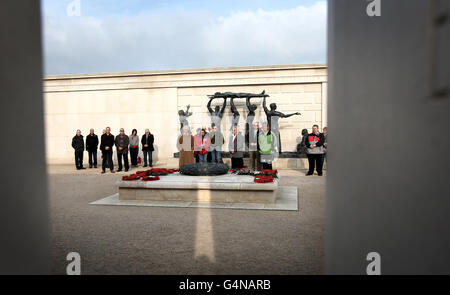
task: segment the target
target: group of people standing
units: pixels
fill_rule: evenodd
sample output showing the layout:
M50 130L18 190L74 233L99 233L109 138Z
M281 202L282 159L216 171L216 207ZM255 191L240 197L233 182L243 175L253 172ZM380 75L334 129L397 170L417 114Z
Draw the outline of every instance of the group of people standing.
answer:
M277 158L279 145L278 144L279 137L276 133L270 132L270 125L263 121L261 128L258 121L249 126L247 125L245 136L239 131L237 126L233 126L233 131L228 140L228 149L230 153L232 169L239 169L244 167L244 151L248 151L251 170L258 171L265 169L272 169L272 163ZM179 167L196 162L203 162L222 163L222 147L225 143L224 136L214 123L207 129L205 127L196 129L196 135L192 135L189 126L183 126L182 133L178 138L177 142L177 146L180 155L179 162ZM304 147L308 159L309 169L306 175L308 176L313 175L315 169L320 177L323 175L323 164L326 158L327 140L327 127L323 127L323 133L320 133L318 124L312 127L312 133L308 133L306 129L301 143Z
M75 151L75 163L77 170L86 169L83 165L83 155L85 150L88 151L89 159L89 168L97 168L97 154L99 147L99 142L102 155L102 175L108 167L111 173L115 173L113 159L113 148L116 148L118 163L118 172L125 170L126 173L130 168L128 158L128 152L130 153L131 163L132 167L137 167L138 163L139 144L141 144L144 157L144 167L148 166L152 167L152 153L154 150L154 137L147 128L140 141L136 129L133 129L130 136L126 135L124 128L120 128L119 135L115 136L111 133L110 127L107 127L102 133L100 140L94 132L94 129L90 129L90 134L86 137L86 142L78 129L72 140L72 146Z
M72 146L75 151L75 165L78 170L86 169L83 165L83 157L84 151L88 151L89 161L89 168L97 168L97 153L99 148L102 153L102 174L108 169L115 174L113 159L113 148L116 148L118 163L118 172L123 171L127 172L130 168L128 158L128 152L130 153L131 167L138 167L139 146L141 143L145 167L152 167L152 153L154 149L154 135L150 133L149 129L146 129L140 140L135 128L129 136L125 134L125 130L121 128L117 136L112 135L109 127L103 130L100 140L92 128L85 141L79 129L72 140ZM251 170L260 171L264 169L272 169L272 164L279 152L278 136L270 131L270 125L264 121L261 128L258 121L246 126L245 135L239 131L238 126L234 126L228 140L228 149L231 159L232 169L239 169L244 167L244 151L248 151ZM222 148L225 143L224 137L220 129L214 123L208 128L198 128L195 136L191 134L190 126L183 126L182 133L177 140L177 147L179 151L179 167L196 162L202 162L222 163ZM306 175L313 175L315 169L318 175L322 176L323 164L326 158L327 142L327 127L323 127L323 133L319 133L319 126L315 124L312 128L312 133L308 134L306 128L303 132L302 144L308 157L309 169Z
M238 126L234 126L228 140L228 150L230 154L232 169L239 169L244 167L244 151L249 151L250 165L252 170L259 171L263 169L272 169L272 163L278 150L278 138L270 133L270 128L267 123L263 123L261 129L258 121L246 127L245 136L239 131ZM224 137L220 129L213 122L207 131L206 127L196 129L196 135L192 135L189 126L183 126L182 133L178 138L177 143L177 147L180 153L179 166L199 162L205 162L222 163L222 147L225 143Z

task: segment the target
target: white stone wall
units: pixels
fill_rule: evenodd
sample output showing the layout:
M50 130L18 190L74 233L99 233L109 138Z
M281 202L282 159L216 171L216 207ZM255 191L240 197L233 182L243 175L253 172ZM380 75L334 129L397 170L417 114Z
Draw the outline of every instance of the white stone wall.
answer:
M73 162L73 150L71 146L71 139L79 128L85 137L93 127L98 135L107 126L111 127L112 132L115 136L122 127L129 135L134 127L141 136L147 127L155 136L155 148L154 159L160 163L170 163L176 148L175 144L179 128L177 111L189 104L194 115L189 121L194 130L199 127L210 125L210 119L206 106L208 100L207 96L216 92L242 92L259 93L264 89L270 96L267 100L267 105L273 102L277 103L279 111L286 113L301 112L302 115L280 120L282 148L285 151L295 151L296 145L301 139L300 133L303 128L311 129L312 124L322 125L326 120L326 65L287 65L288 66L222 68L190 70L86 75L55 76L45 77L44 86L47 161L52 164ZM244 99L236 99L235 102L241 115L240 128L244 132L247 111ZM222 128L226 136L231 124L231 114L228 101ZM262 99L252 99L252 103L258 105L257 120L266 119L262 106ZM213 102L213 106L222 103L220 99Z

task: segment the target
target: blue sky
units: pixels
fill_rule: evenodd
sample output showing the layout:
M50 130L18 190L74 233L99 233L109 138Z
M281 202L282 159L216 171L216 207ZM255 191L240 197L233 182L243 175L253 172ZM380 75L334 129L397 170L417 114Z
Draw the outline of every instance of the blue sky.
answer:
M326 62L326 0L273 1L265 0L192 1L164 0L151 1L147 0L79 0L81 11L80 16L68 16L66 7L75 0L42 0L44 44L45 74L59 74L133 71L211 67Z

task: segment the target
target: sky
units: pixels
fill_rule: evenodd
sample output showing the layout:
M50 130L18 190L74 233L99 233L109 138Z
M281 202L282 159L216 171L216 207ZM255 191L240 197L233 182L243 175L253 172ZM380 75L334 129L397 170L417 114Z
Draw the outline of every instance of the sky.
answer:
M44 71L46 75L94 73L160 70L238 66L293 64L326 62L326 33L327 5L326 0L285 0L281 1L265 0L229 0L225 1L213 0L193 0L189 1L171 0L42 0L42 13L44 60Z

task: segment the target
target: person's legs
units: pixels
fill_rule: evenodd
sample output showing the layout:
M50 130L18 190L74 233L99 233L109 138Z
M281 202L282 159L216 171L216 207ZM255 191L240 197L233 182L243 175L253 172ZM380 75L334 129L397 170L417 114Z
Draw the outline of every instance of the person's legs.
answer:
M147 158L148 152L147 151L143 151L144 161L144 167L147 167L148 161L147 163Z
M79 169L79 165L78 152L75 151L74 153L75 161L76 169Z
M212 163L216 163L216 150L214 149L212 149L211 154L211 161Z
M134 150L133 148L129 148L130 159L131 165L132 166L134 166Z
M308 161L309 165L309 169L307 173L307 175L313 175L315 167L315 163L314 156L313 154L307 154Z
M105 172L105 170L108 164L108 158L107 153L109 153L105 151L104 153L103 151L102 157L103 155L102 160L102 171Z
M124 153L123 155L124 161L124 165L126 173L129 169L128 153Z
M323 171L322 172L323 164L323 154L318 154L316 158L316 169L319 176L321 176Z
M270 163L262 163L262 170L266 170L267 169L272 170L272 164Z
M215 158L215 162L217 163L221 163L221 152L219 147L215 147L213 151L213 152Z
M256 169L256 152L254 151L249 151L250 168L251 170L255 171Z
M109 166L111 171L114 171L113 155L113 151L111 150L107 152L107 157Z
M92 151L88 151L88 156L89 168L92 168L93 164L93 153Z
M118 172L122 171L123 166L122 161L122 153L118 153L117 155L118 161Z
M234 166L233 169L239 169L240 167L239 168L239 163L238 158L232 158L232 162L233 161L235 162L231 165Z
M80 168L83 168L83 156L84 152L82 150L80 153L79 151L80 166Z
M217 163L221 163L222 161L221 152L220 148L217 148L215 152L216 153L216 157Z
M135 148L131 148L129 149L130 151L130 157L131 165L134 166L136 165L137 160L135 156L136 156L136 152L135 154L136 149Z
M256 163L257 171L261 171L262 169L261 156L259 152L260 151L256 151Z
M94 163L94 168L97 168L97 151L96 149L93 153L93 163L94 161L93 165Z
M236 161L237 165L236 163L238 169L239 169L243 168L244 164L243 158L237 158Z
M134 161L133 165L137 166L138 164L138 155L139 151L136 147L136 149L132 149L134 150L133 155L133 161Z

